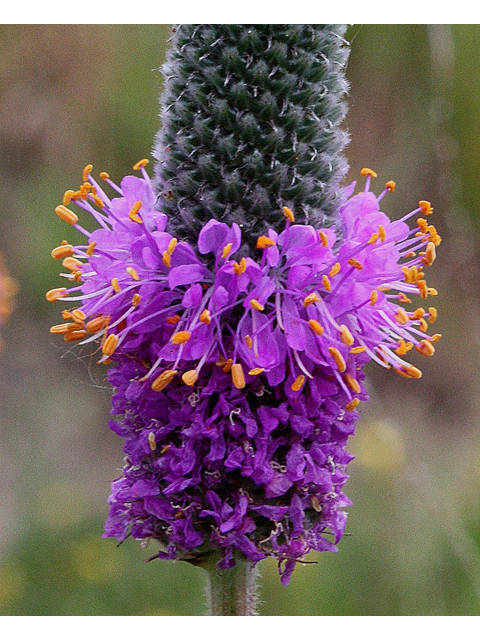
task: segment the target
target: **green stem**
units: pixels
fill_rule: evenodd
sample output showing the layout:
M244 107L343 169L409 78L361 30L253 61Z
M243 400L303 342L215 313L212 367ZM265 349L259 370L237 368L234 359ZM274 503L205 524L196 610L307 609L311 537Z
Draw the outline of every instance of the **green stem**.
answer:
M207 592L209 603L209 614L213 616L251 616L256 615L256 579L258 571L251 563L243 557L236 557L236 567L224 570L218 569L213 561L204 566L208 573Z

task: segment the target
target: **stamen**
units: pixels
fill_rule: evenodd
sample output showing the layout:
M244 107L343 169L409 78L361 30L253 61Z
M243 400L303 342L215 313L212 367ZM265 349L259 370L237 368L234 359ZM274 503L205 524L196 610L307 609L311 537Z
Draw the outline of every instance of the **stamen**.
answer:
M138 215L138 213L142 206L142 202L141 201L137 201L133 206L128 215L130 220L137 223L142 224L143 222L142 218Z
M69 205L71 201L73 196L75 195L75 191L74 191L70 189L70 190L65 191L65 192L62 199L62 203L64 206L68 206Z
M103 354L109 357L113 354L117 346L118 340L119 340L118 335L114 334L110 334L106 339L102 346L102 350ZM86 336L86 331L85 334Z
M205 309L201 314L199 318L200 321L205 324L209 325L211 322L211 315L209 311L210 310Z
M255 376L261 374L266 369L259 367L261 368L255 368L251 369L248 373L248 375L253 376Z
M261 304L255 299L251 299L250 302L251 307L259 311L263 311L265 307Z
M295 222L295 218L293 213L291 209L289 207L285 206L283 206L282 209L284 215L287 220L292 223Z
M141 300L141 298L140 294L136 293L135 293L132 298L132 304L135 308L136 307L140 304Z
M372 306L377 302L378 298L378 292L377 290L373 290L370 296L370 305Z
M224 259L226 259L230 253L233 245L234 244L230 242L223 248L221 256Z
M119 283L118 278L113 278L111 281L111 285L113 288L115 292L119 293L121 290Z
M366 347L364 346L357 346L350 349L350 351L351 354L357 354L362 353L366 351Z
M380 241L383 243L385 240L385 229L383 225L379 225L379 230L378 230Z
M403 377L408 378L420 379L423 373L417 368L411 365L407 367L403 365L399 367L392 367L396 372Z
M303 386L305 382L306 378L305 375L300 375L295 378L295 379L291 386L291 389L296 392L300 390Z
M275 243L276 244L274 240L266 236L260 236L257 241L257 245L256 245L258 249L264 249L268 247L275 246Z
M192 370L185 372L182 376L182 381L188 386L193 386L197 381L199 376L196 370Z
M342 355L338 349L334 347L330 347L329 346L328 351L334 360L340 373L343 373L346 369L346 364L344 359Z
M169 243L167 249L167 253L171 256L173 253L175 248L178 243L178 239L176 238L172 238Z
M341 268L341 264L338 262L336 262L330 271L328 275L330 276L328 277L333 277L337 275L340 272Z
M99 173L99 177L103 180L107 180L111 177L110 176L107 172L104 171Z
M393 192L394 192L396 187L396 183L392 180L386 182L385 187L388 191Z
M156 449L156 440L154 432L149 432L148 437L147 436L148 440L149 446L152 451L155 451Z
M74 251L73 246L69 244L65 244L57 247L52 250L51 253L52 258L57 259L62 259L68 256L73 255Z
M110 321L110 316L100 316L91 320L86 324L85 329L90 333L96 333L101 330L107 327Z
M245 341L249 349L250 348L251 350L253 343L253 342L252 338L248 335L245 336Z
M320 300L319 296L314 292L306 296L303 301L303 306L306 307L315 302L319 302Z
M240 275L244 273L247 267L246 259L242 257L239 264L235 262L234 261L233 266L235 274Z
M81 310L80 309L76 309L72 311L72 317L73 321L79 324L83 324L86 318L86 317L85 313Z
M322 283L324 288L327 292L331 292L331 284L329 279L327 275L323 275L322 278Z
M97 243L96 241L92 241L88 246L86 253L88 256L92 256L94 252Z
M377 177L377 173L374 171L366 167L361 169L360 174L363 178L364 177L368 176L372 178L376 178Z
M133 165L133 170L137 171L149 164L149 160L147 159L142 159Z
M68 295L68 290L65 288L55 288L50 290L46 293L46 297L47 301L52 302L56 301L57 300L62 297L64 297Z
M349 346L353 345L354 341L354 339L350 331L346 325L340 325L339 329L340 337L341 341L347 346Z
M241 364L237 363L232 365L231 369L232 381L234 385L237 389L243 389L246 385L243 369Z
M70 270L71 271L77 271L84 266L84 263L83 263L79 260L70 256L63 260L62 265L65 268Z
M359 405L360 401L358 398L354 398L353 400L346 405L345 409L350 412L352 411Z
M430 202L422 200L418 204L421 209L422 214L427 215L429 215L433 213L433 207L432 207Z
M358 261L352 258L348 260L348 264L356 269L361 270L363 269L363 265Z
M400 307L397 307L394 317L397 322L402 325L405 325L408 321L408 317L404 309Z
M132 267L128 267L127 266L126 271L133 279L137 281L139 280L139 276L136 270Z
M358 394L361 392L361 388L359 383L354 377L349 374L345 374L344 377L345 381L350 389L355 393Z
M431 266L435 260L436 258L436 254L435 243L431 241L427 243L427 245L424 257L422 259L422 263L426 265L427 266Z
M68 223L74 225L78 223L78 216L72 211L63 205L59 205L55 208L55 212L59 218Z
M80 340L84 338L87 334L88 333L84 330L76 330L72 331L68 331L66 334L65 332L64 338L66 342L72 342Z
M72 326L73 326L73 323L62 323L64 324L53 325L50 329L50 333L57 335L61 335L65 334L70 331Z
M426 340L421 340L419 344L415 345L415 349L420 353L423 355L428 356L433 356L435 352L435 348L433 346L430 341L425 339Z
M84 183L88 180L88 176L92 170L93 169L93 165L91 164L89 164L85 166L82 173L82 178Z
M171 325L175 325L179 323L177 322L180 322L181 318L179 315L175 314L175 315L167 317L166 320L167 324Z
M177 333L173 334L172 339L171 339L173 344L178 344L180 345L186 343L191 337L191 333L188 331L178 331Z
M308 323L313 332L317 335L321 335L324 333L324 329L320 324L319 322L313 319L309 319Z
M322 231L320 230L318 233L320 239L324 248L328 246L328 238L326 234Z
M177 370L166 370L161 374L152 382L151 387L153 391L160 392L170 383L177 373Z
M429 315L430 313L429 322L431 323L435 322L435 321L437 318L437 309L434 307L429 307L428 309Z
M164 251L162 255L162 260L164 265L168 268L172 267L171 266L171 257L168 251Z

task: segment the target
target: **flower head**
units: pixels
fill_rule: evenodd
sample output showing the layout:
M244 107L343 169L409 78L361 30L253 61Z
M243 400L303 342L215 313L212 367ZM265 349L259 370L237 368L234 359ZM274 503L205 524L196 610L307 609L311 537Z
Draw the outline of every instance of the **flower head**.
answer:
M62 260L71 287L49 290L47 299L77 301L77 308L63 312L64 322L51 328L67 340L98 345L100 363L115 363L108 375L115 390L112 413L123 416L109 424L125 441L126 461L122 476L113 483L105 535L122 540L129 534L138 539L155 538L163 545L158 557L196 560L217 549L222 569L233 565L235 553L242 553L254 563L269 555L277 558L284 584L296 565L311 549L335 551L347 518L342 508L350 503L342 491L351 455L344 450L348 436L353 434L359 401L368 399L363 384L365 363L371 360L408 378L419 378L422 372L403 358L412 348L429 357L439 336L426 333L437 315L434 307L404 310L413 294L425 299L437 293L425 283L424 267L432 264L441 237L423 216L433 211L427 201L395 223L379 210L381 199L396 186L390 181L378 198L369 189L374 172L365 169L366 189L354 196L352 184L341 212L339 230L295 223L294 211L283 208L284 228L280 233L267 228L257 239L255 250L243 255L242 229L212 219L203 226L195 247L170 233L167 216L155 209L155 197L144 167L147 161L136 164L143 177L126 176L118 187L104 174L100 174L117 195L111 200L85 167L81 189L67 192L56 214L86 235L85 245L62 244L51 252L53 257ZM99 227L92 233L80 226L72 202L94 217ZM416 225L412 230L406 221L417 216Z

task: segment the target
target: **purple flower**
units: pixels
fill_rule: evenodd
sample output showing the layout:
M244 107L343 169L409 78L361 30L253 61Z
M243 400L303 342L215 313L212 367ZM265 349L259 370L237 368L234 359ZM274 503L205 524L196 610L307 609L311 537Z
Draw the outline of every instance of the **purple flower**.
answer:
M98 344L100 363L114 363L109 372L113 395L111 428L124 439L125 465L121 478L113 482L105 534L120 541L129 535L139 539L155 538L162 546L158 558L196 560L215 549L220 555L220 568L232 567L237 552L255 563L268 556L277 558L284 585L296 565L310 550L335 551L345 526L348 499L343 493L348 462L353 458L344 447L354 430L359 401L366 400L363 367L370 359L408 378L419 378L422 372L403 358L412 348L429 357L440 335L428 336L427 329L436 317L435 307L406 312L402 305L414 294L426 299L437 292L426 285L423 268L432 264L440 237L421 215L433 212L429 202L421 201L416 209L394 223L379 209L382 198L396 187L391 181L377 198L369 189L373 171L365 169L366 189L353 196L354 184L349 187L338 230L295 224L293 212L284 206L284 229L279 233L269 228L258 238L256 255L243 255L240 227L210 220L200 232L196 248L170 235L166 216L155 210L153 191L142 161L136 165L143 177L127 176L118 188L104 173L100 175L117 195L111 200L85 167L81 189L67 192L56 214L86 235L85 245L61 244L51 254L62 261L70 287L48 291L47 300L65 299L79 303L76 309L63 312L64 323L51 328L67 340ZM74 203L95 218L99 228L92 232L83 229L69 204ZM419 215L412 230L406 220Z

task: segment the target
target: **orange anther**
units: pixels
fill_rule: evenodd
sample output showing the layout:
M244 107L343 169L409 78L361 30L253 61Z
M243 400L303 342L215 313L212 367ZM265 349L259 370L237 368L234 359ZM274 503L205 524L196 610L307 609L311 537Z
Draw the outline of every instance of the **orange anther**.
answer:
M331 292L331 283L327 275L323 275L322 278L322 283L324 288L327 292Z
M397 307L394 317L397 322L402 325L406 324L408 322L408 318L407 314L403 308L399 307Z
M370 305L372 306L377 302L378 298L378 292L377 290L373 290L370 296Z
M160 392L170 383L177 373L177 370L166 370L161 374L152 382L151 387L153 391Z
M119 293L121 290L119 283L118 278L113 278L111 281L111 285L113 288L115 292Z
M429 322L431 323L435 322L435 321L437 317L437 309L434 307L429 307L428 309L429 315L430 313Z
M110 316L99 316L91 320L86 324L85 329L90 333L95 333L107 327L110 320Z
M197 381L199 376L196 370L189 370L182 375L182 381L188 386L193 386Z
M350 331L346 325L340 325L339 330L340 338L343 343L347 346L352 346L354 342L354 339Z
M328 238L325 232L320 230L318 233L320 239L324 248L328 246Z
M428 356L433 356L435 352L435 349L429 340L423 339L425 340L421 340L419 344L415 345L415 349L420 353L423 355Z
M64 194L62 199L62 203L65 207L69 205L71 201L73 196L75 195L75 191L71 190L67 190Z
M78 223L78 216L72 211L63 205L59 205L55 208L55 212L59 218L68 223L74 225Z
M156 438L154 432L149 432L148 437L147 436L149 446L152 451L155 451L156 449Z
M199 319L202 323L207 324L207 325L211 323L211 315L209 311L210 310L205 309L201 314Z
M265 249L269 247L274 246L276 244L274 240L266 236L260 236L257 240L256 248L261 249Z
M253 376L255 376L261 374L265 369L260 367L259 368L255 368L251 369L248 373L248 375Z
M286 206L283 206L282 209L284 215L287 220L293 223L295 220L294 214L290 208Z
M259 311L263 311L265 307L255 299L251 299L250 302L251 307Z
M82 174L82 178L84 183L85 182L88 180L88 176L92 170L93 169L93 165L91 164L87 164L84 168Z
M96 241L92 241L89 245L86 251L86 254L89 256L93 255L97 243Z
M353 376L349 374L345 374L344 377L345 382L346 382L348 387L355 393L359 394L361 392L361 388L359 383Z
M358 261L354 259L349 259L348 262L348 264L356 269L361 270L363 269L363 265Z
M234 272L238 275L240 275L244 273L246 269L247 265L246 260L245 258L242 258L239 264L235 262L234 261L233 266Z
M149 160L147 159L141 159L141 160L134 164L132 169L136 171L149 164Z
M234 385L237 389L243 389L246 385L243 369L241 364L237 363L232 365L231 369L232 381Z
M65 332L64 338L66 342L73 342L79 340L80 340L86 337L87 333L85 330L79 329L81 330L74 330L70 331L70 329L66 334Z
M338 369L340 373L343 373L346 369L346 364L344 359L342 355L338 349L334 347L329 347L328 350L333 359L334 359Z
M107 356L111 356L114 352L117 346L118 340L119 340L118 336L114 334L107 335L108 336L103 344L102 349L103 354Z
M175 248L178 243L178 239L176 238L172 238L169 243L167 248L167 252L170 256L172 255Z
M433 207L432 207L430 202L428 201L423 200L418 203L422 213L425 215L428 215L433 213Z
M182 318L178 315L176 313L175 315L167 317L166 320L167 324L174 325L176 325L181 319Z
M388 191L393 192L394 192L396 187L396 183L392 180L386 182L385 187Z
M143 223L143 219L139 216L139 212L142 206L142 202L140 201L136 201L129 213L128 215L130 220L139 224Z
M340 272L341 268L341 264L338 262L336 262L331 269L328 275L330 276L328 277L333 277L335 276Z
M319 296L315 292L306 296L303 301L303 306L306 307L315 302L319 302L320 300Z
M171 257L168 251L164 251L162 255L162 261L164 265L168 268L172 267L171 266Z
M313 319L309 319L308 323L313 332L317 335L321 335L324 333L324 329L319 322Z
M352 411L359 405L360 401L358 398L354 398L352 401L347 404L345 408L346 410L351 412Z
M192 334L188 331L178 331L177 333L173 334L172 339L172 343L174 344L178 344L180 345L185 343L190 339L191 335Z
M369 176L373 178L375 178L377 177L377 173L371 169L364 167L366 168L362 168L360 172L360 175L364 177Z
M136 270L132 267L128 267L127 266L126 271L135 281L138 281L139 280L139 276Z
M248 348L252 348L253 342L252 338L248 335L245 336L245 341L247 345Z
M350 353L354 354L358 354L366 351L366 347L362 346L357 346L350 349Z
M101 171L99 175L101 179L106 180L110 178L109 174L108 173L103 171L102 173Z
M52 302L57 300L62 297L64 297L68 295L68 291L66 288L62 287L63 288L55 288L50 290L46 293L46 297L47 301Z
M52 258L57 259L63 259L68 256L71 256L74 252L73 246L69 244L65 244L67 245L61 245L53 249L51 253Z
M305 375L300 375L295 378L295 379L291 386L291 389L296 392L300 390L304 384L305 382Z

